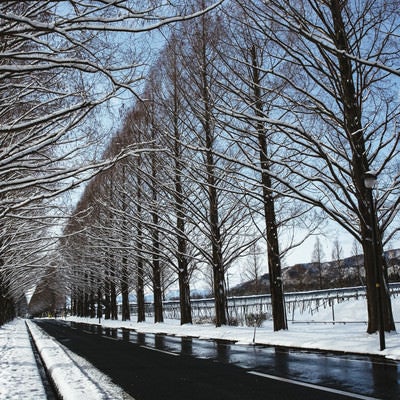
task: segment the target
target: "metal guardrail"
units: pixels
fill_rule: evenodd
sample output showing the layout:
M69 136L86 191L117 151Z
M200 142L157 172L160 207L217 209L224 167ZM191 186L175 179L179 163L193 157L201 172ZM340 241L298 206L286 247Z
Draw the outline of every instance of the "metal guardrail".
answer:
M303 313L308 312L311 316L322 307L330 307L332 310L332 320L335 321L334 304L353 298L357 299L366 297L366 288L362 286L357 287L352 287L320 290L301 292L290 292L284 294L287 316L288 320L295 321L295 312ZM264 294L262 295L242 296L228 297L227 302L227 309L230 320L235 320L238 324L245 325L247 318L258 315L262 315L267 319L271 318L272 312L271 298L270 294ZM215 315L214 304L214 298L209 298L205 299L192 299L191 302L193 320L198 322L205 321L213 321ZM180 304L179 300L163 301L163 306L164 318L171 319L180 319ZM395 296L400 294L400 283L391 283L389 286L391 296ZM146 313L149 317L153 315L153 303L146 303ZM137 313L137 305L131 302L130 306L132 315Z

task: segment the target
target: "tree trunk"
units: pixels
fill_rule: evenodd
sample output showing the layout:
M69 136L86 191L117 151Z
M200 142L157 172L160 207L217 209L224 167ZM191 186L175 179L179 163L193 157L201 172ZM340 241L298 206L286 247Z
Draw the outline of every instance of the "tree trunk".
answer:
M117 320L118 318L118 314L117 295L116 291L115 274L115 268L114 263L115 261L113 256L112 253L109 257L110 263L110 305L111 319L113 320Z
M226 298L223 258L222 255L220 229L219 224L218 201L217 190L215 184L215 178L213 154L211 149L212 143L210 128L206 129L207 157L207 179L209 198L210 229L212 250L213 274L213 285L215 302L216 318L216 326L227 325ZM207 122L205 126L209 126Z
M139 155L138 160L138 165L137 188L137 214L138 218L137 229L137 237L136 241L137 253L137 282L136 286L137 306L137 322L145 322L145 309L144 286L144 272L142 254L141 255L143 243L142 242L143 237L142 226L140 220L142 212L141 202L142 194L141 181L140 172L141 158Z
M154 305L154 323L163 322L163 310L162 299L161 276L161 271L159 266L159 262L156 262L155 265L153 263L153 283Z
M126 184L127 180L126 165L122 163L122 185L123 189L121 201L122 219L122 240L123 246L122 252L121 280L121 285L122 307L122 321L130 320L129 290L129 281L128 260L127 251L128 253L127 232L127 214L126 216L127 209L126 190L127 186Z
M82 298L82 315L83 317L87 317L88 315L88 295L85 288Z
M272 199L272 195L264 193L264 205L267 230L267 244L268 254L269 276L274 327L274 331L283 330L281 329L287 330L287 325L286 312L284 299L282 278L281 271L281 265L279 249L277 226L276 225L275 218L274 203ZM264 190L267 186L263 186Z
M280 257L278 235L273 194L271 189L272 183L269 173L270 167L267 150L267 140L264 123L258 121L257 126L257 131L259 147L259 154L262 172L261 173L262 193L264 209L264 215L266 227L267 245L269 275L274 331L287 329L287 323L285 306L284 302L283 285L281 271L281 262ZM263 118L263 102L261 94L261 81L259 75L259 68L255 45L253 45L251 50L252 56L253 78L253 87L255 102L255 112L257 117Z
M181 324L185 324L192 323L191 307L190 296L190 289L186 263L181 261L178 264L179 271L178 276L179 283L180 301L180 312L181 316L180 321Z
M95 294L92 289L90 292L90 296L89 300L90 304L90 318L95 318L96 316L96 307Z
M186 239L181 235L184 231L184 218L180 212L177 220L178 236L178 252L177 256L178 264L178 274L179 288L180 304L181 324L192 323L191 307L190 298L190 289L188 269L188 265L186 255Z
M108 320L111 318L110 299L110 289L109 274L107 273L105 278L104 285L104 299L105 297L104 304L104 317L107 321Z
M153 271L153 284L154 306L154 323L163 322L163 311L162 296L161 273L160 258L159 243L158 220L158 216L157 212L153 212L153 222L154 226L153 231L153 246L152 250L153 254L153 263L152 267Z
M174 113L173 117L174 131L174 147L175 169L175 201L177 248L178 276L179 285L180 307L180 320L181 324L192 323L190 296L190 288L187 255L187 240L185 234L185 223L184 202L185 204L182 182L182 172L183 168L182 163L181 137L178 125L178 95L177 91L178 79L176 75L177 68L174 64L174 78L173 82L174 88Z
M9 294L8 285L0 275L0 326L7 322L11 320L15 317L15 306L14 302L12 298ZM2 261L0 258L0 268L2 263Z
M219 223L218 198L216 185L215 166L213 151L213 145L214 139L212 125L211 100L209 94L209 87L207 71L207 54L206 23L204 17L202 17L202 43L201 54L202 60L201 83L202 100L204 108L202 121L205 137L206 159L206 168L209 203L209 214L210 234L212 250L213 287L215 303L216 322L216 326L226 325L228 321L227 314L227 304L224 275L225 275L223 262L221 237Z
M152 203L152 209L151 213L153 226L152 231L152 254L153 284L154 306L154 323L163 322L163 309L162 296L161 273L160 250L159 213L158 206L158 186L157 177L158 173L157 164L157 159L155 153L152 153L151 158L151 170L152 174L151 179ZM155 143L156 138L155 133L155 129L152 129L152 139Z
M100 320L102 317L102 292L100 286L99 287L97 293L97 318Z
M122 260L121 283L122 308L122 319L123 321L130 320L130 316L129 295L129 277L127 265L127 258L124 256Z
M143 262L141 258L141 256L140 255L138 260L137 267L137 286L136 290L137 304L137 322L144 322L146 318L145 313L145 309L144 286L144 281Z

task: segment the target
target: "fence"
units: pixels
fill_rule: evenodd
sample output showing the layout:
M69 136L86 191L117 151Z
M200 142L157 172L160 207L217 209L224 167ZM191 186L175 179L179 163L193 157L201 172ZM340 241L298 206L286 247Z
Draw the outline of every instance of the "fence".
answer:
M298 314L308 313L311 320L313 314L321 308L330 308L333 322L335 321L335 304L351 299L366 298L366 291L365 287L350 287L348 288L329 289L303 292L295 292L285 293L285 303L287 316L287 320L295 322ZM243 325L249 317L262 315L266 319L270 319L272 314L271 296L268 294L247 296L233 297L227 298L227 308L229 319ZM209 298L205 299L191 299L192 319L197 322L206 321L213 321L215 316L214 303L214 298ZM164 319L180 319L180 305L179 300L163 302ZM396 296L400 294L400 283L391 283L389 286L391 296ZM153 303L146 303L146 313L150 318L153 314ZM131 302L130 306L131 314L137 314L137 305Z

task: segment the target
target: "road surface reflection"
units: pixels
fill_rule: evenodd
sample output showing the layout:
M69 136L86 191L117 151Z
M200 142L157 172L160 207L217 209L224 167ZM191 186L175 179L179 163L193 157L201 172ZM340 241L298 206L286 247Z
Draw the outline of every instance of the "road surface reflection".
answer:
M71 323L71 326L91 334L101 335L116 340L122 340L164 351L192 357L210 359L223 363L233 364L249 370L254 370L267 374L333 388L383 399L400 399L400 371L398 363L378 357L319 353L279 347L242 345L224 341L207 340L189 337L168 336L163 334L146 334L126 329L105 328L99 325Z

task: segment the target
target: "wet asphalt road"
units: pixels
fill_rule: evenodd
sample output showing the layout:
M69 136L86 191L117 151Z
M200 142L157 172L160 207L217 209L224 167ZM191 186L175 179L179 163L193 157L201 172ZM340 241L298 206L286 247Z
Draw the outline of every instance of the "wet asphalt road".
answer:
M365 398L369 397L389 400L400 399L400 371L398 363L392 362L379 358L348 356L308 352L272 347L236 345L232 343L210 341L161 335L141 334L133 331L102 328L96 325L74 324L51 320L35 320L39 325L63 344L92 363L137 400L206 399L228 400L232 399L251 400L263 399L296 400ZM293 380L301 384L295 384L285 380ZM279 379L270 379L271 375ZM318 389L312 386L324 387Z

